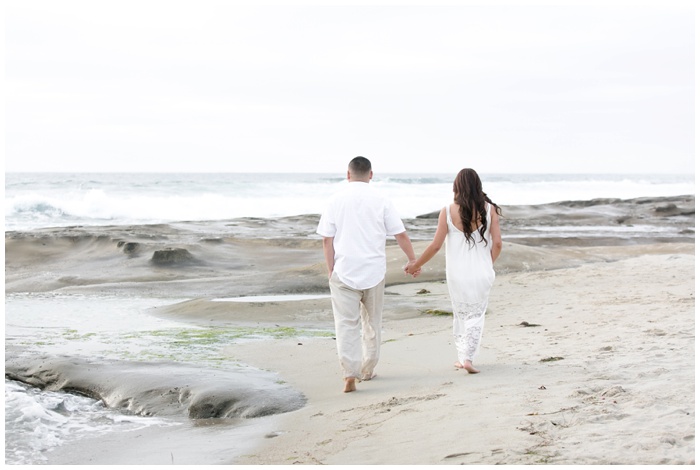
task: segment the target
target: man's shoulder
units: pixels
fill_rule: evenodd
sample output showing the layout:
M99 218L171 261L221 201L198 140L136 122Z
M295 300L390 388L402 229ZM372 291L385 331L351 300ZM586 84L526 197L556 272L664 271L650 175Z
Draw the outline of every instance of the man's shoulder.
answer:
M361 184L350 184L337 192L333 195L330 201L330 206L334 206L343 205L349 202L364 201L373 205L380 206L391 206L391 201L384 193L376 188L373 188L370 184L365 183Z

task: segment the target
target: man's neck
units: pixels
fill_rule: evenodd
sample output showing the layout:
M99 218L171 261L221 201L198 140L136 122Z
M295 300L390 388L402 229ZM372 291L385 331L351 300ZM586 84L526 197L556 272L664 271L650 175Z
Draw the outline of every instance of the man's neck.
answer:
M362 176L358 176L354 174L353 174L348 170L347 174L347 178L349 182L360 182L369 183L373 176L373 172L370 171L368 174Z

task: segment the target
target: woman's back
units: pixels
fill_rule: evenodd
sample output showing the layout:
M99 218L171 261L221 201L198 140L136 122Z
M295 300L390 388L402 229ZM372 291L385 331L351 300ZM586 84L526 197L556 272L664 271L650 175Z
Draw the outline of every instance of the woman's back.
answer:
M459 291L458 297L463 297L461 301L476 301L486 298L493 282L495 277L491 255L491 235L487 228L483 241L478 231L482 223L476 224L473 220L470 229L474 242L469 242L465 236L462 222L459 216L459 205L451 204L446 208L448 231L445 243L446 249L446 275L450 292ZM487 202L486 223L488 229L491 217L490 213L491 207Z
M447 219L452 221L453 226L458 230L464 233L465 231L463 222L461 218L460 209L460 205L456 204L450 204L448 207L450 217ZM475 214L476 220L472 220L471 225L469 229L469 234L480 228L481 222L479 214Z

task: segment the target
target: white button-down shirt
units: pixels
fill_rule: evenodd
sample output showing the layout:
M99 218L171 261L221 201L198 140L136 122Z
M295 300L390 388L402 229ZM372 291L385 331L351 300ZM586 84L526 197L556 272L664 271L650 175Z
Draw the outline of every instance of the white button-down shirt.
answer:
M380 283L386 274L386 256L385 249L387 236L397 235L405 231L403 223L392 203L367 183L363 182L349 182L345 188L337 193L331 200L326 210L321 217L317 230L318 234L324 237L333 237L333 245L335 253L334 271L342 282L355 289L368 289Z

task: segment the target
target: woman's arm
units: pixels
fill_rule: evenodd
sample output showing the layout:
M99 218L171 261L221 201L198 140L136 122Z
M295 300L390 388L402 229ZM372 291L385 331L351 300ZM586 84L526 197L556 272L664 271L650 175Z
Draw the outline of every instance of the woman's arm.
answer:
M500 254L502 249L502 241L500 228L499 221L499 216L494 206L491 204L491 223L490 232L492 240L491 255L494 263Z
M428 246L423 253L414 263L410 263L406 268L406 272L409 274L413 274L419 271L422 266L438 253L444 242L447 234L446 208L443 208L439 215L437 228L432 242Z

